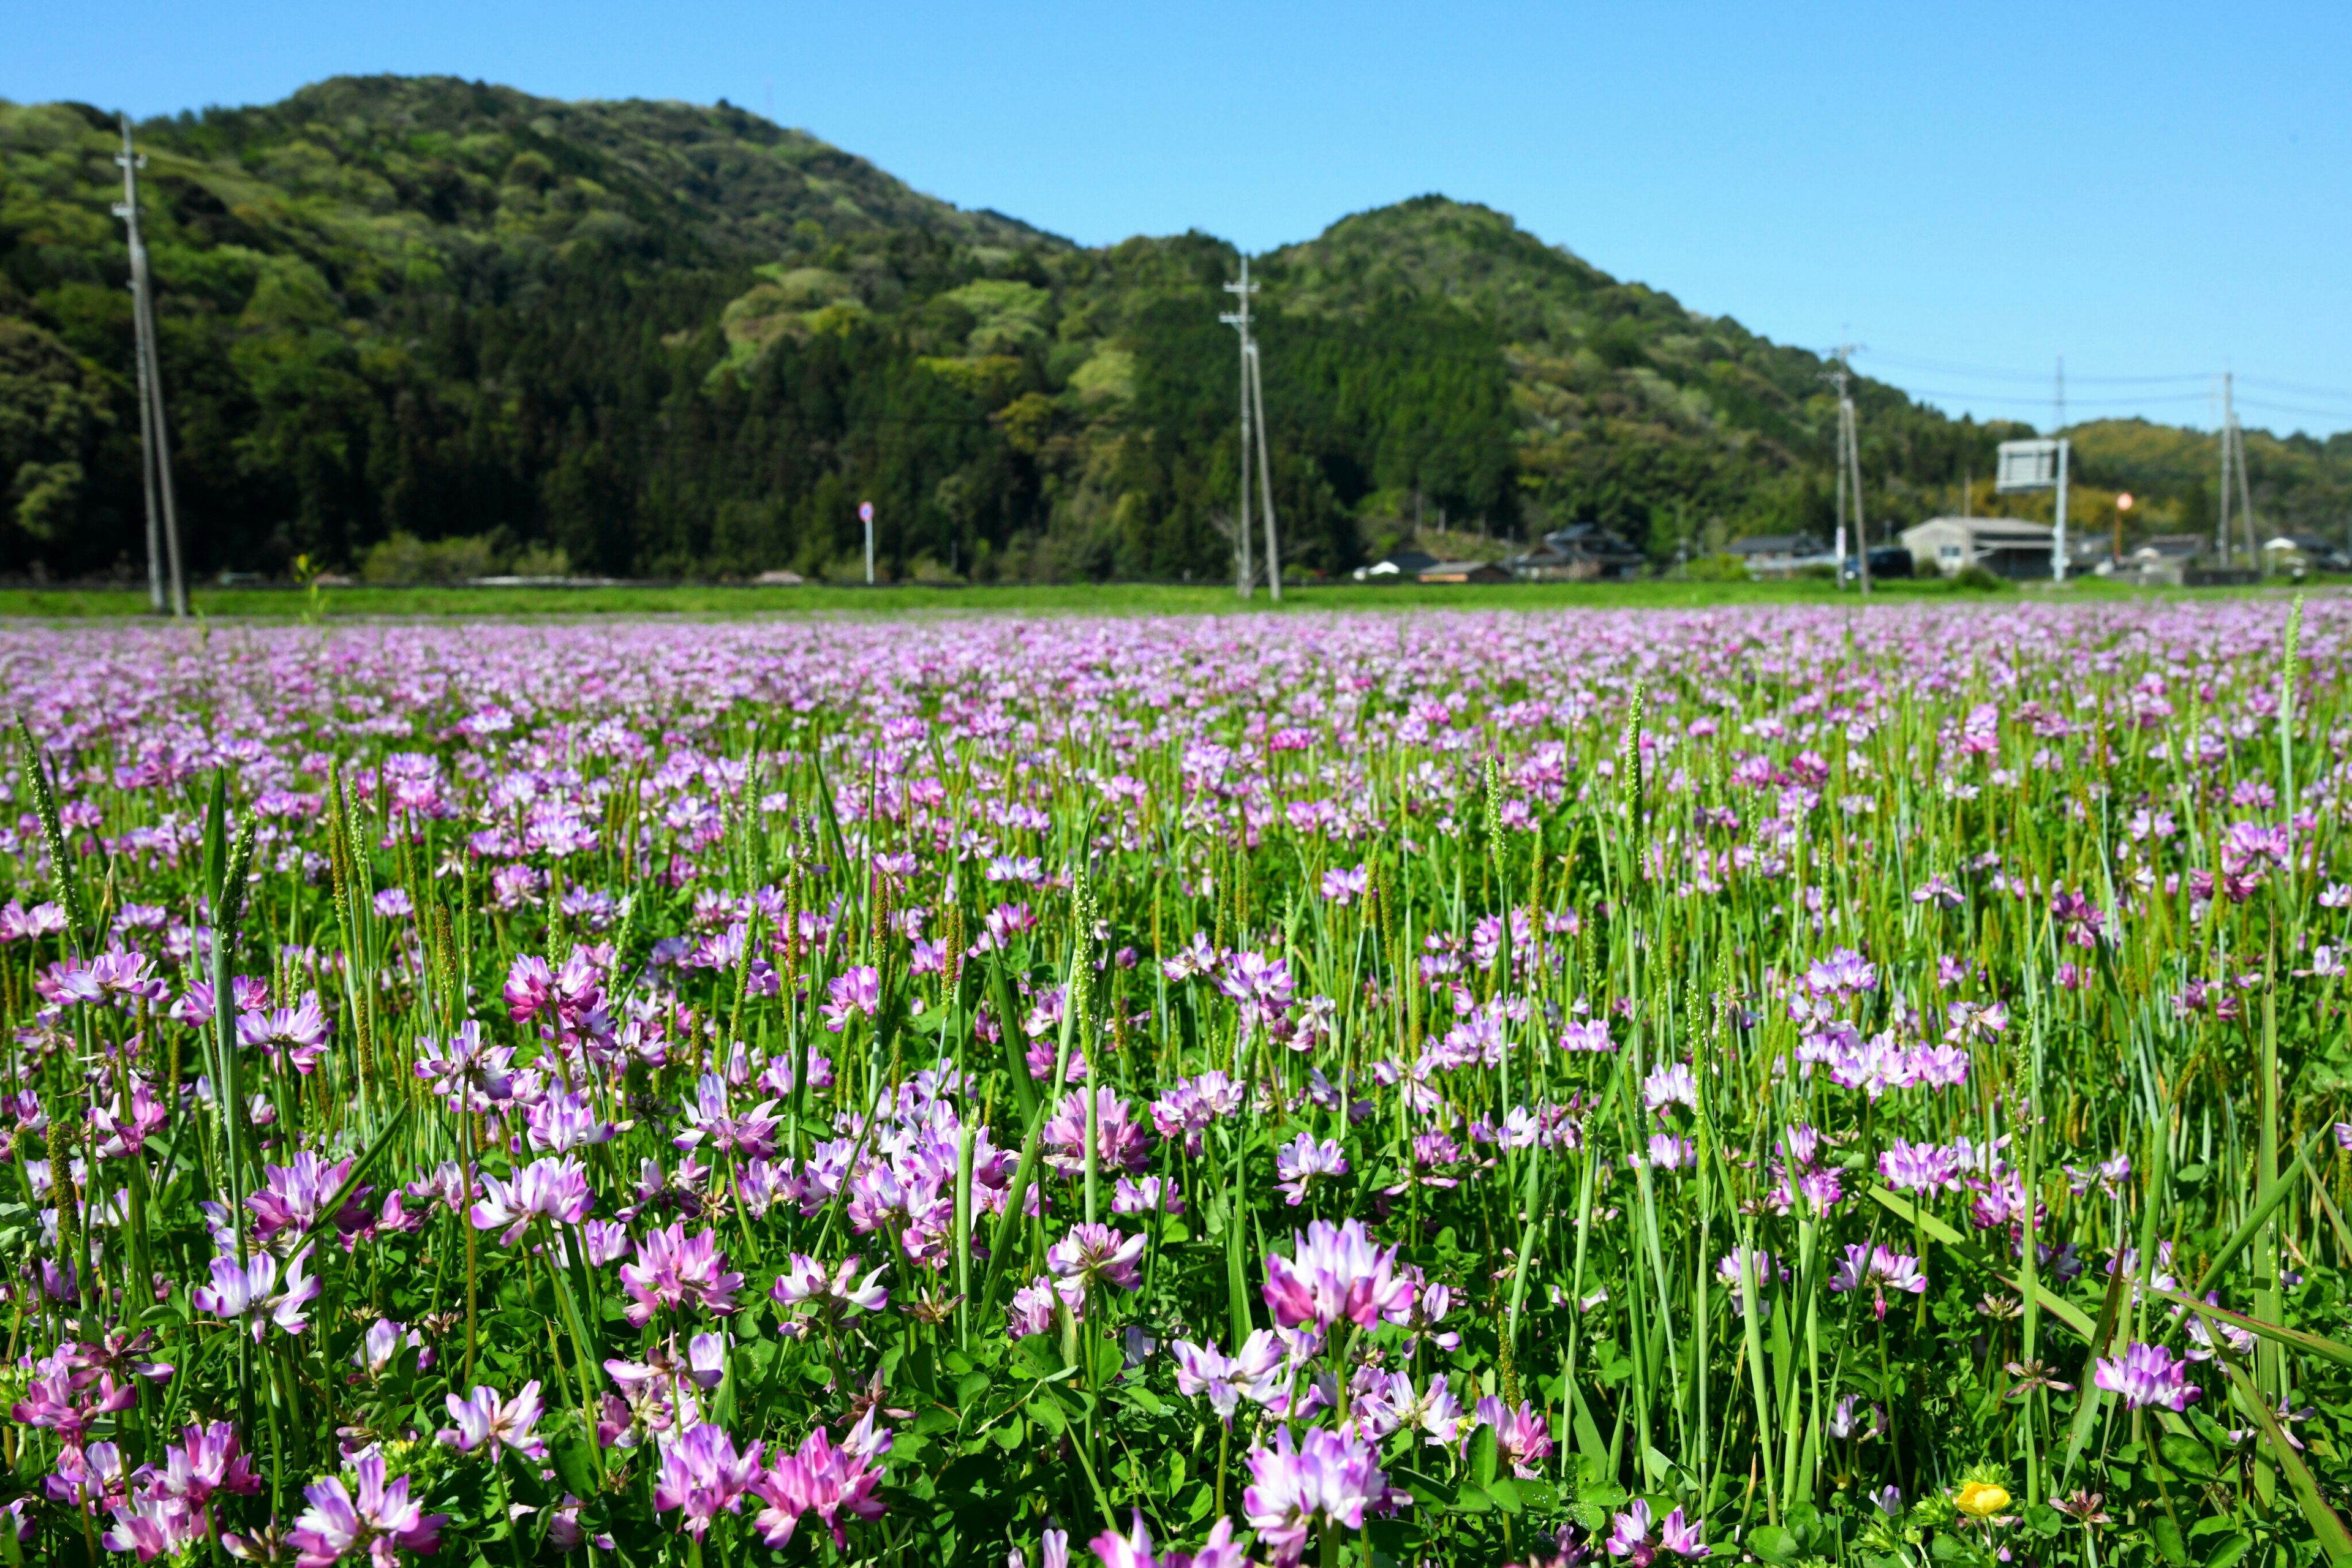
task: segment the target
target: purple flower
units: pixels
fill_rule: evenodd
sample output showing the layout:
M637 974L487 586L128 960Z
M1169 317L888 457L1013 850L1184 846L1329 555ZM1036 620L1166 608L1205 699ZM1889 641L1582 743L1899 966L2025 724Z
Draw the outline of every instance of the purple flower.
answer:
M1245 1568L1246 1545L1234 1542L1231 1520L1218 1519L1202 1549L1196 1553L1173 1552L1155 1557L1152 1542L1139 1509L1131 1513L1131 1529L1126 1536L1108 1530L1088 1543L1103 1568Z
M856 1254L845 1258L830 1275L824 1266L803 1254L792 1254L788 1268L775 1278L769 1293L778 1306L787 1308L813 1307L820 1316L831 1321L851 1310L877 1313L888 1304L889 1291L877 1283L887 1270L883 1267L868 1272L861 1282L856 1279L856 1270L862 1258Z
M708 1229L688 1241L683 1222L651 1232L637 1243L637 1262L620 1268L624 1287L633 1300L625 1310L630 1322L643 1328L658 1310L697 1304L720 1316L736 1310L733 1293L742 1284L741 1275L726 1271L727 1255L716 1247L715 1232Z
M1007 1336L1017 1339L1048 1331L1054 1327L1057 1309L1066 1308L1074 1321L1084 1319L1085 1287L1081 1279L1057 1279L1041 1275L1029 1284L1015 1290L1007 1308Z
M502 1401L496 1390L477 1384L465 1401L454 1394L445 1395L445 1404L456 1426L437 1432L437 1440L468 1453L487 1443L496 1462L509 1447L530 1458L545 1458L545 1443L534 1435L533 1428L542 1411L539 1381L528 1382L512 1400Z
M265 1245L284 1229L305 1234L322 1220L324 1206L350 1173L352 1162L349 1158L330 1163L310 1151L299 1151L289 1166L265 1165L263 1188L247 1195L246 1203L256 1214L257 1237ZM362 1191L354 1191L338 1219L350 1216L354 1229L365 1220Z
M828 1001L819 1008L829 1032L841 1033L854 1017L861 1015L871 1017L878 1013L880 1003L880 976L877 969L869 965L854 966L828 983Z
M1486 1426L1496 1430L1497 1453L1511 1464L1516 1477L1531 1479L1538 1475L1538 1462L1551 1454L1554 1447L1546 1418L1524 1400L1515 1413L1493 1396L1483 1396L1475 1405L1473 1426Z
M1312 1221L1304 1235L1294 1233L1294 1257L1268 1254L1264 1298L1281 1327L1293 1328L1307 1322L1326 1331L1343 1318L1361 1328L1371 1328L1383 1318L1402 1323L1411 1314L1414 1285L1396 1269L1397 1249L1377 1250L1360 1220L1350 1217L1337 1227L1322 1220Z
M383 1455L370 1450L352 1464L356 1496L337 1478L329 1478L305 1487L304 1495L309 1504L285 1539L297 1549L299 1568L323 1568L362 1547L376 1568L392 1568L394 1548L429 1554L436 1551L446 1514L425 1515L408 1498L408 1479L404 1476L386 1482Z
M1711 1554L1703 1542L1699 1525L1686 1522L1679 1506L1660 1523L1656 1541L1651 1541L1652 1516L1648 1502L1636 1498L1625 1511L1612 1516L1613 1531L1604 1544L1609 1555L1626 1558L1639 1568L1646 1568L1662 1553L1699 1560Z
M500 1238L501 1245L513 1246L534 1219L575 1225L585 1217L593 1200L582 1164L574 1158L541 1158L504 1182L485 1173L481 1179L485 1196L469 1210L469 1219L478 1231L507 1226Z
M461 1023L446 1042L446 1053L429 1037L419 1037L415 1072L421 1079L441 1080L454 1110L460 1106L477 1113L485 1112L511 1095L511 1079L506 1068L513 1055L512 1047L485 1044L478 1023L469 1020Z
M731 1112L726 1079L716 1074L707 1072L698 1079L695 1099L684 1107L688 1129L673 1139L673 1145L681 1150L694 1149L708 1137L717 1152L737 1152L750 1157L765 1158L775 1153L774 1138L779 1120L773 1114L779 1102L774 1098L761 1102L739 1116Z
M1244 1492L1244 1510L1249 1522L1274 1551L1278 1563L1297 1563L1312 1528L1318 1522L1360 1531L1366 1510L1387 1510L1410 1502L1409 1494L1391 1490L1377 1463L1377 1448L1350 1427L1310 1429L1297 1447L1287 1425L1278 1427L1274 1448L1253 1447L1247 1457L1254 1481Z
M1096 1145L1097 1171L1141 1174L1148 1163L1150 1137L1136 1123L1126 1100L1110 1086L1095 1089ZM1076 1176L1084 1173L1087 1109L1085 1090L1074 1090L1065 1096L1043 1131L1044 1156L1049 1166L1063 1176Z
M317 992L310 991L297 1007L242 1013L237 1019L236 1033L240 1046L265 1047L282 1068L289 1062L295 1071L306 1075L315 1071L331 1031Z
M813 1511L833 1535L836 1548L846 1548L844 1517L870 1520L882 1516L885 1507L873 1494L882 1477L874 1464L892 1447L892 1433L875 1426L876 1410L870 1406L837 1448L823 1427L814 1428L794 1454L780 1457L772 1468L751 1480L751 1487L767 1504L753 1521L766 1544L778 1550L789 1543L803 1515Z
M1324 872L1320 884L1321 896L1342 908L1350 904L1357 898L1366 896L1370 889L1370 876L1367 867L1360 862L1350 870L1330 869Z
M1870 1246L1853 1244L1844 1247L1843 1259L1834 1268L1830 1283L1831 1291L1841 1293L1854 1290L1867 1285L1874 1290L1875 1318L1884 1319L1889 1308L1884 1295L1887 1289L1923 1294L1927 1285L1917 1258L1894 1250L1882 1243Z
M257 1253L243 1269L229 1257L215 1258L210 1266L212 1285L196 1287L190 1294L194 1309L231 1321L247 1320L252 1338L259 1343L270 1321L289 1334L300 1334L308 1326L300 1310L320 1293L319 1281L302 1273L311 1250L306 1247L288 1265L284 1289L273 1290L278 1281L278 1259L267 1253Z
M2186 1382L2187 1363L2177 1359L2166 1348L2133 1342L2120 1359L2097 1359L2093 1381L2097 1388L2119 1394L2127 1407L2135 1410L2158 1405L2179 1414L2189 1403L2201 1397L2201 1389Z
M1900 1191L1921 1191L1958 1190L1960 1184L1957 1153L1947 1146L1910 1142L1898 1138L1879 1156L1879 1171L1891 1187Z
M1286 1194L1291 1207L1302 1205L1310 1180L1319 1176L1335 1176L1347 1173L1350 1168L1340 1145L1335 1140L1316 1141L1309 1132L1301 1132L1292 1143L1276 1150L1276 1172L1279 1187Z
M657 1511L681 1510L686 1531L699 1539L720 1512L740 1513L743 1498L758 1476L763 1444L755 1440L740 1456L728 1434L714 1425L700 1422L663 1450L654 1502Z
M1141 1279L1136 1265L1145 1247L1146 1238L1140 1234L1127 1237L1101 1224L1079 1224L1046 1252L1048 1270L1058 1279L1107 1285L1125 1291L1139 1289Z

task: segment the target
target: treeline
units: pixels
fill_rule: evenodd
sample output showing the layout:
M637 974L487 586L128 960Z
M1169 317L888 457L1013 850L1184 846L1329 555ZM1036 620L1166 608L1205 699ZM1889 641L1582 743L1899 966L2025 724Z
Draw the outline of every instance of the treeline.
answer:
M1221 577L1237 488L1234 334L1217 321L1236 253L1202 234L1080 249L1013 221L926 199L860 160L724 105L555 104L477 83L381 78L329 81L267 109L214 111L141 127L146 216L188 549L194 569L282 572L295 557L353 567L389 539L480 539L611 575L846 574L861 551L860 501L877 505L881 566L895 578ZM1827 527L1831 405L1817 359L1607 276L1490 212L1428 197L1362 216L1257 263L1274 483L1290 565L1343 572L1424 518L1507 535L1585 518L1610 523L1664 559L1742 533ZM144 547L128 302L111 118L79 106L0 107L0 573L76 576L131 571ZM1951 421L1864 382L1864 464L1875 517L1904 522L1948 506L2009 428ZM2194 454L2123 442L2133 472ZM2340 475L2324 448L2298 474Z

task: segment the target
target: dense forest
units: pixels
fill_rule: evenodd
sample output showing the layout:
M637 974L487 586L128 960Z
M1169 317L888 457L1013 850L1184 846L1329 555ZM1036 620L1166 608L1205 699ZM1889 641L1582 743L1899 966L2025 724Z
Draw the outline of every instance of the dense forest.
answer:
M881 565L893 578L1213 577L1229 571L1236 370L1233 333L1217 321L1239 254L1201 233L1083 248L1011 218L927 198L860 159L727 104L560 103L452 78L331 79L270 107L208 110L136 127L184 525L195 569L283 573L295 557L350 568L394 538L477 541L503 555L638 577L847 572L859 548L858 501L876 502ZM1276 500L1297 571L1342 572L1421 526L1517 537L1574 520L1606 522L1663 561L1745 534L1827 529L1834 408L1821 359L1611 277L1488 209L1427 196L1345 219L1317 238L1254 259ZM129 573L143 546L116 121L86 105L0 107L0 574L66 577ZM1858 389L1873 533L1950 509L2013 426L1950 420L1867 378ZM2134 421L2078 426L2079 519L2100 527L2114 488L2141 492L2138 531L2200 527L2210 518L2211 439ZM2352 506L2352 442L2253 434L2248 446L2264 525L2339 528Z

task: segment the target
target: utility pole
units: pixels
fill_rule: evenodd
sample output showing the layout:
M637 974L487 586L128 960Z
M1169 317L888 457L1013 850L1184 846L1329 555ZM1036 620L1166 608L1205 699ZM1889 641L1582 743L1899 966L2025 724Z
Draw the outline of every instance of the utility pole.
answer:
M1870 595L1867 528L1863 507L1858 453L1858 417L1850 392L1850 357L1861 345L1844 343L1833 352L1835 369L1822 373L1822 378L1835 384L1838 396L1838 416L1836 494L1837 498L1835 553L1841 590L1846 546L1847 496L1851 489L1858 563L1858 581L1863 595Z
M1261 393L1256 372L1257 349L1251 334L1250 299L1259 288L1250 281L1248 258L1242 257L1240 281L1224 283L1223 289L1238 297L1238 310L1220 315L1221 322L1236 327L1240 341L1240 510L1237 534L1237 594L1245 600L1252 596L1254 578L1251 539L1251 474L1254 434L1264 512L1268 579L1273 599L1280 601L1280 569L1265 438Z
M134 152L128 115L120 117L123 150L115 159L123 171L124 200L114 207L115 216L126 220L134 321L134 353L142 442L142 472L147 510L147 540L152 610L185 617L188 608L176 516L176 499L171 465L147 255L140 231L136 173L145 161Z
M2065 404L2063 358L2062 354L2057 357L2054 399L2055 427L2053 432L2058 442L2055 508L2053 544L2053 579L2061 585L2065 582L2067 566L2067 510L2069 482L2070 441L2063 435Z
M1245 347L1257 443L1257 463L1268 586L1273 602L1279 604L1283 595L1275 508L1271 492L1270 462L1267 443L1267 426L1263 405L1261 359L1258 344L1252 339Z

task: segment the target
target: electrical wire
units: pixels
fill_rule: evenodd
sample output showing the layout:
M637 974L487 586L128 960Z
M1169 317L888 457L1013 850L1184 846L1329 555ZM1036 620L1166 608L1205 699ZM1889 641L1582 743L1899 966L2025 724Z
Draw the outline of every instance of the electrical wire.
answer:
M2030 372L1964 365L1865 350L1875 358L1894 366L1940 374L2049 386L2053 383L2053 372ZM2116 375L2071 374L2066 378L2070 384L2113 385L2174 384L2210 379L2211 373L2183 373L2154 375Z

